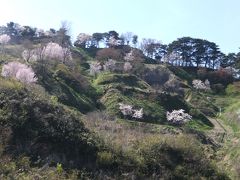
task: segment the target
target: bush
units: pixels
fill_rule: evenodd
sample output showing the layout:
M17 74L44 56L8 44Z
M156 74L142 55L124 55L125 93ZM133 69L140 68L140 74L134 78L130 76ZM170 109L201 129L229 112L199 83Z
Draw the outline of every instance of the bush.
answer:
M115 162L113 161L115 161L112 153L111 152L103 151L102 152L98 152L97 157L97 162L98 166L102 168L106 168L107 167L112 169L112 167L110 166L114 165Z
M221 85L226 86L234 81L233 80L232 74L228 73L229 72L223 69L219 69L219 70L211 72L208 74L208 78L211 84L223 84Z
M225 88L223 84L217 83L219 84L212 84L211 89L212 87L212 90L216 93L224 93L225 92Z
M96 57L99 60L105 61L109 59L120 60L124 59L123 58L123 56L120 50L112 48L103 48L105 49L98 50Z
M235 85L231 84L229 84L225 90L226 94L229 95L238 95L239 94L239 90L237 89Z
M145 71L144 76L143 74L143 79L149 84L153 86L161 86L165 84L169 79L170 78L170 74L169 71L168 71L164 68L159 68L152 70L151 70L147 68Z
M69 162L72 161L74 166L80 166L84 159L88 158L94 160L95 156L94 156L96 149L94 142L89 138L90 134L85 128L80 118L80 114L73 112L58 104L52 105L50 98L45 99L37 94L34 94L26 89L17 90L4 89L0 88L0 106L2 110L0 113L0 125L3 124L12 130L11 138L12 140L8 146L13 148L8 150L16 155L25 153L35 159L40 156L42 160L42 163L51 162L60 162L69 166ZM2 126L0 126L0 131L3 131Z

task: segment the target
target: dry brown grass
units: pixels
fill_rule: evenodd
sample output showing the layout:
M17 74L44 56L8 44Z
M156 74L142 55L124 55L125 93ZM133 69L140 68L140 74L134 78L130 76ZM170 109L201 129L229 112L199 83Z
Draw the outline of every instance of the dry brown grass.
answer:
M177 128L173 128L161 125L151 124L146 123L142 122L119 120L107 115L105 112L93 112L86 115L83 120L86 127L101 137L106 143L106 144L114 147L119 146L123 150L129 150L136 144L134 143L150 137L154 135L155 136L168 136L176 134L182 134L181 130Z

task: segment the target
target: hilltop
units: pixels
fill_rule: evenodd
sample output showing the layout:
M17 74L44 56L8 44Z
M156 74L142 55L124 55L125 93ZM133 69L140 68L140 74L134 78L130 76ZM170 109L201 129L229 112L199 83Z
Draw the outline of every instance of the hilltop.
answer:
M11 34L9 41L1 42L0 113L0 178L26 179L102 179L174 179L204 178L209 179L236 179L240 176L238 171L239 135L239 104L237 100L240 95L239 90L240 85L235 71L238 66L237 59L235 64L226 56L218 52L217 58L213 58L211 53L204 60L202 52L196 55L194 61L190 60L189 54L176 54L186 41L210 47L217 51L217 46L210 42L192 38L183 38L167 46L152 41L145 44L145 49L135 47L136 36L132 36L132 45L128 40L122 43L114 30L107 33L95 33L92 37L82 33L72 46L64 30L51 31L50 35L42 32L35 36L29 27L20 33ZM108 38L106 47L100 47L100 42ZM231 67L233 71L219 66ZM5 27L6 34L10 28Z

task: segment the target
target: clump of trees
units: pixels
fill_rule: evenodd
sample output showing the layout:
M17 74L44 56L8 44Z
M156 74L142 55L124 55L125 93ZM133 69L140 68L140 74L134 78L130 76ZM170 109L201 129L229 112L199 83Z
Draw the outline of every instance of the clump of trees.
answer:
M7 64L3 65L1 74L3 77L10 78L14 78L22 82L27 84L34 83L37 81L37 78L34 72L31 67L28 66L24 64L14 61L15 62L10 62Z
M184 124L189 121L192 120L192 116L187 113L185 113L185 110L181 109L177 110L173 110L172 112L168 112L167 110L166 117L167 117L167 121L173 124L177 124L179 125Z
M68 25L69 26L66 22L62 22L61 26L58 30L52 29L52 28L46 31L45 30L34 27L26 26L22 26L19 24L14 22L10 22L5 26L0 26L0 34L6 34L11 37L11 43L16 43L18 44L24 42L25 40L29 40L35 43L39 43L45 41L49 42L52 41L56 42L62 46L67 46L71 45L70 37L68 34L69 29Z

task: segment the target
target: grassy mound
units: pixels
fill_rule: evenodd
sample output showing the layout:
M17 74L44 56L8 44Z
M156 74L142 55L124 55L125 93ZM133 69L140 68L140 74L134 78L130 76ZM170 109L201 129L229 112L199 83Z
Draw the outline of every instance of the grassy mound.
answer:
M93 87L91 87L86 78L77 71L74 72L71 70L66 66L62 64L61 64L56 67L57 68L51 69L44 68L44 72L41 72L41 69L38 69L39 79L39 84L43 86L49 94L54 95L59 101L60 102L64 104L75 108L84 113L95 109L96 105L95 98L96 100L96 93Z
M3 154L7 153L14 157L24 154L30 157L34 161L40 158L39 163L43 164L47 163L50 164L60 162L68 166L74 166L78 167L87 162L94 160L94 155L96 148L94 143L91 139L88 130L86 129L81 121L81 114L70 110L64 106L60 105L53 99L45 94L44 91L41 92L39 87L28 87L28 89L22 87L16 82L6 81L0 80L1 82L0 92L0 139L4 139L4 142L1 142L1 151Z

